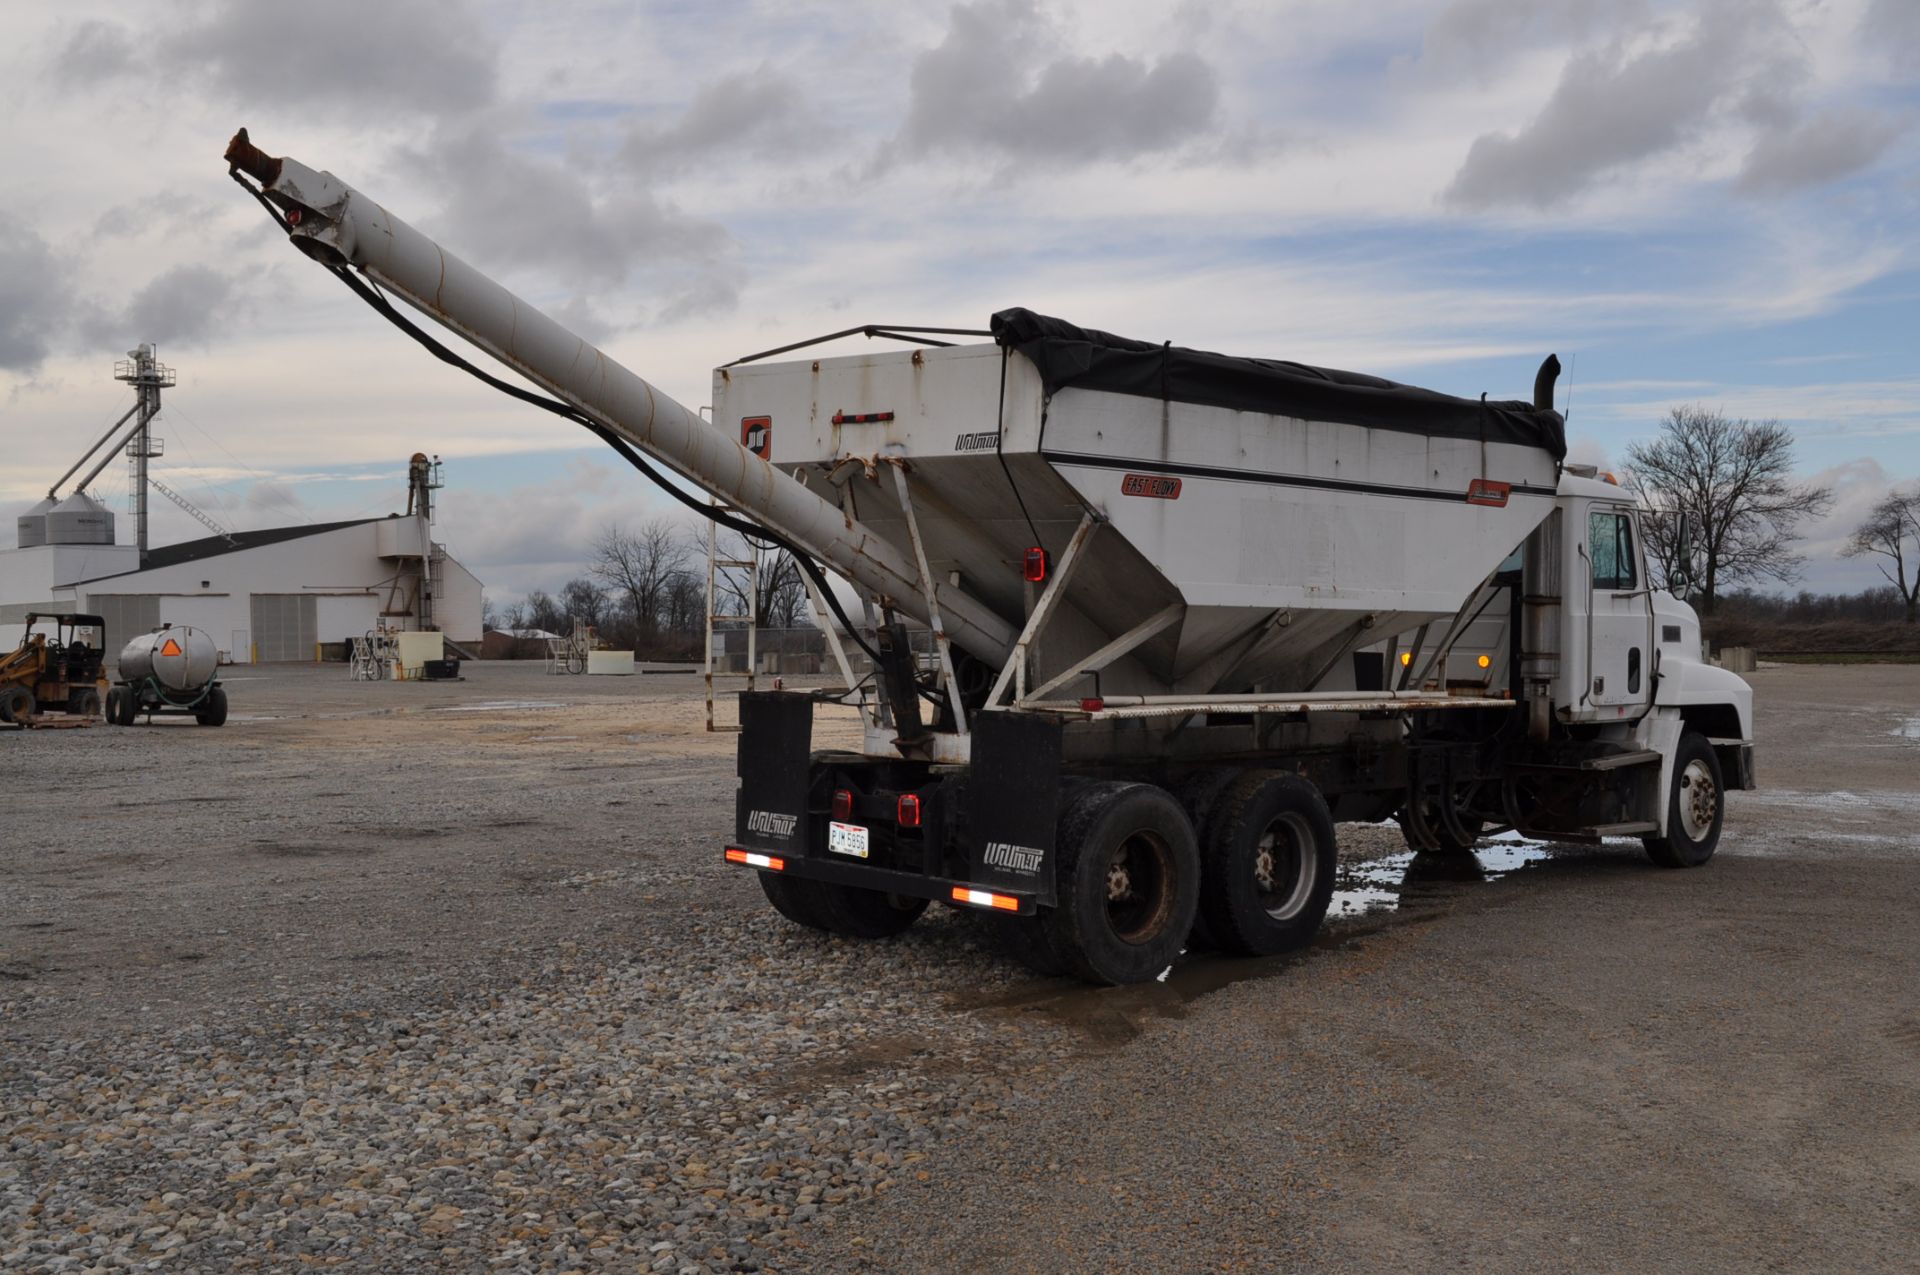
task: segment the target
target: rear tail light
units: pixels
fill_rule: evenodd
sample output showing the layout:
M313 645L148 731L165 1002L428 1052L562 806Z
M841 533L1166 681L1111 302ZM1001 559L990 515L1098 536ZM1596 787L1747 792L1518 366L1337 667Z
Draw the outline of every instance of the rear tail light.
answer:
M1044 582L1047 576L1048 562L1046 551L1040 547L1032 547L1025 550L1023 561L1023 574L1026 581L1035 583Z
M832 816L835 820L845 821L851 818L853 811L853 793L849 790L841 789L834 791L831 804Z
M1104 699L1099 697L1085 697L1080 702L1081 711L1088 713L1098 713L1104 709Z
M908 793L899 795L897 803L897 823L903 827L920 827L922 820L922 811L921 800L917 794Z
M783 858L728 847L725 851L725 860L730 863L773 871L783 871L786 865Z
M1018 898L992 892L956 886L951 890L951 897L954 902L989 909L1019 912L1020 904Z

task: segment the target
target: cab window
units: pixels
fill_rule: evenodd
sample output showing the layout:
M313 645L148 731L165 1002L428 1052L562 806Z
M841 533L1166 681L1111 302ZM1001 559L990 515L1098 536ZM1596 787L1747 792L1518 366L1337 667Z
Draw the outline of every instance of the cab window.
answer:
M1630 591L1637 588L1637 560L1634 550L1631 515L1622 512L1594 510L1590 514L1589 550L1594 590Z

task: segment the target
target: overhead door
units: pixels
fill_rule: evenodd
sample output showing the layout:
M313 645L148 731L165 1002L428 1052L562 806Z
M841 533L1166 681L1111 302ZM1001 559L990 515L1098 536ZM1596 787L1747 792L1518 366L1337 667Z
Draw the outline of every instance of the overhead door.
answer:
M314 661L317 638L316 597L312 595L254 593L250 598L252 637L255 659L262 662L291 661Z
M119 652L134 637L159 627L159 596L154 594L136 595L90 594L86 598L87 610L102 617L105 628L104 645L105 657L109 664L117 663Z

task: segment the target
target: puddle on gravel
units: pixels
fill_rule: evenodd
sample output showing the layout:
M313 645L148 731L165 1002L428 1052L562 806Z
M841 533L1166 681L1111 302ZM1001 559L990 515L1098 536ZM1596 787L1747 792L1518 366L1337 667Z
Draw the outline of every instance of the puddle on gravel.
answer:
M1897 727L1889 733L1896 737L1920 742L1920 717L1906 719Z
M428 707L429 712L470 712L515 711L554 709L566 707L565 702L546 700L493 700L464 704Z
M1340 867L1326 924L1307 950L1269 958L1239 959L1201 951L1190 952L1155 981L1123 987L1093 988L1061 980L1038 980L987 998L958 997L951 1003L958 1009L1040 1013L1081 1033L1094 1049L1122 1045L1139 1034L1142 1024L1155 1018L1184 1018L1195 1001L1237 983L1279 976L1314 952L1341 948L1403 924L1441 915L1467 892L1559 857L1576 859L1592 854L1592 847L1544 844L1509 832L1483 839L1470 857L1405 851Z

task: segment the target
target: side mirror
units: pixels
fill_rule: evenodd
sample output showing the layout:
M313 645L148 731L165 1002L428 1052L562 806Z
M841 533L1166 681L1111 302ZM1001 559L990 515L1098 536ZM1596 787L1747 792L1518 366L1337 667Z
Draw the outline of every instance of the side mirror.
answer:
M1688 513L1684 511L1678 514L1675 541L1675 565L1668 582L1669 590L1677 596L1684 597L1690 583L1690 572L1693 559L1693 549L1691 523Z

